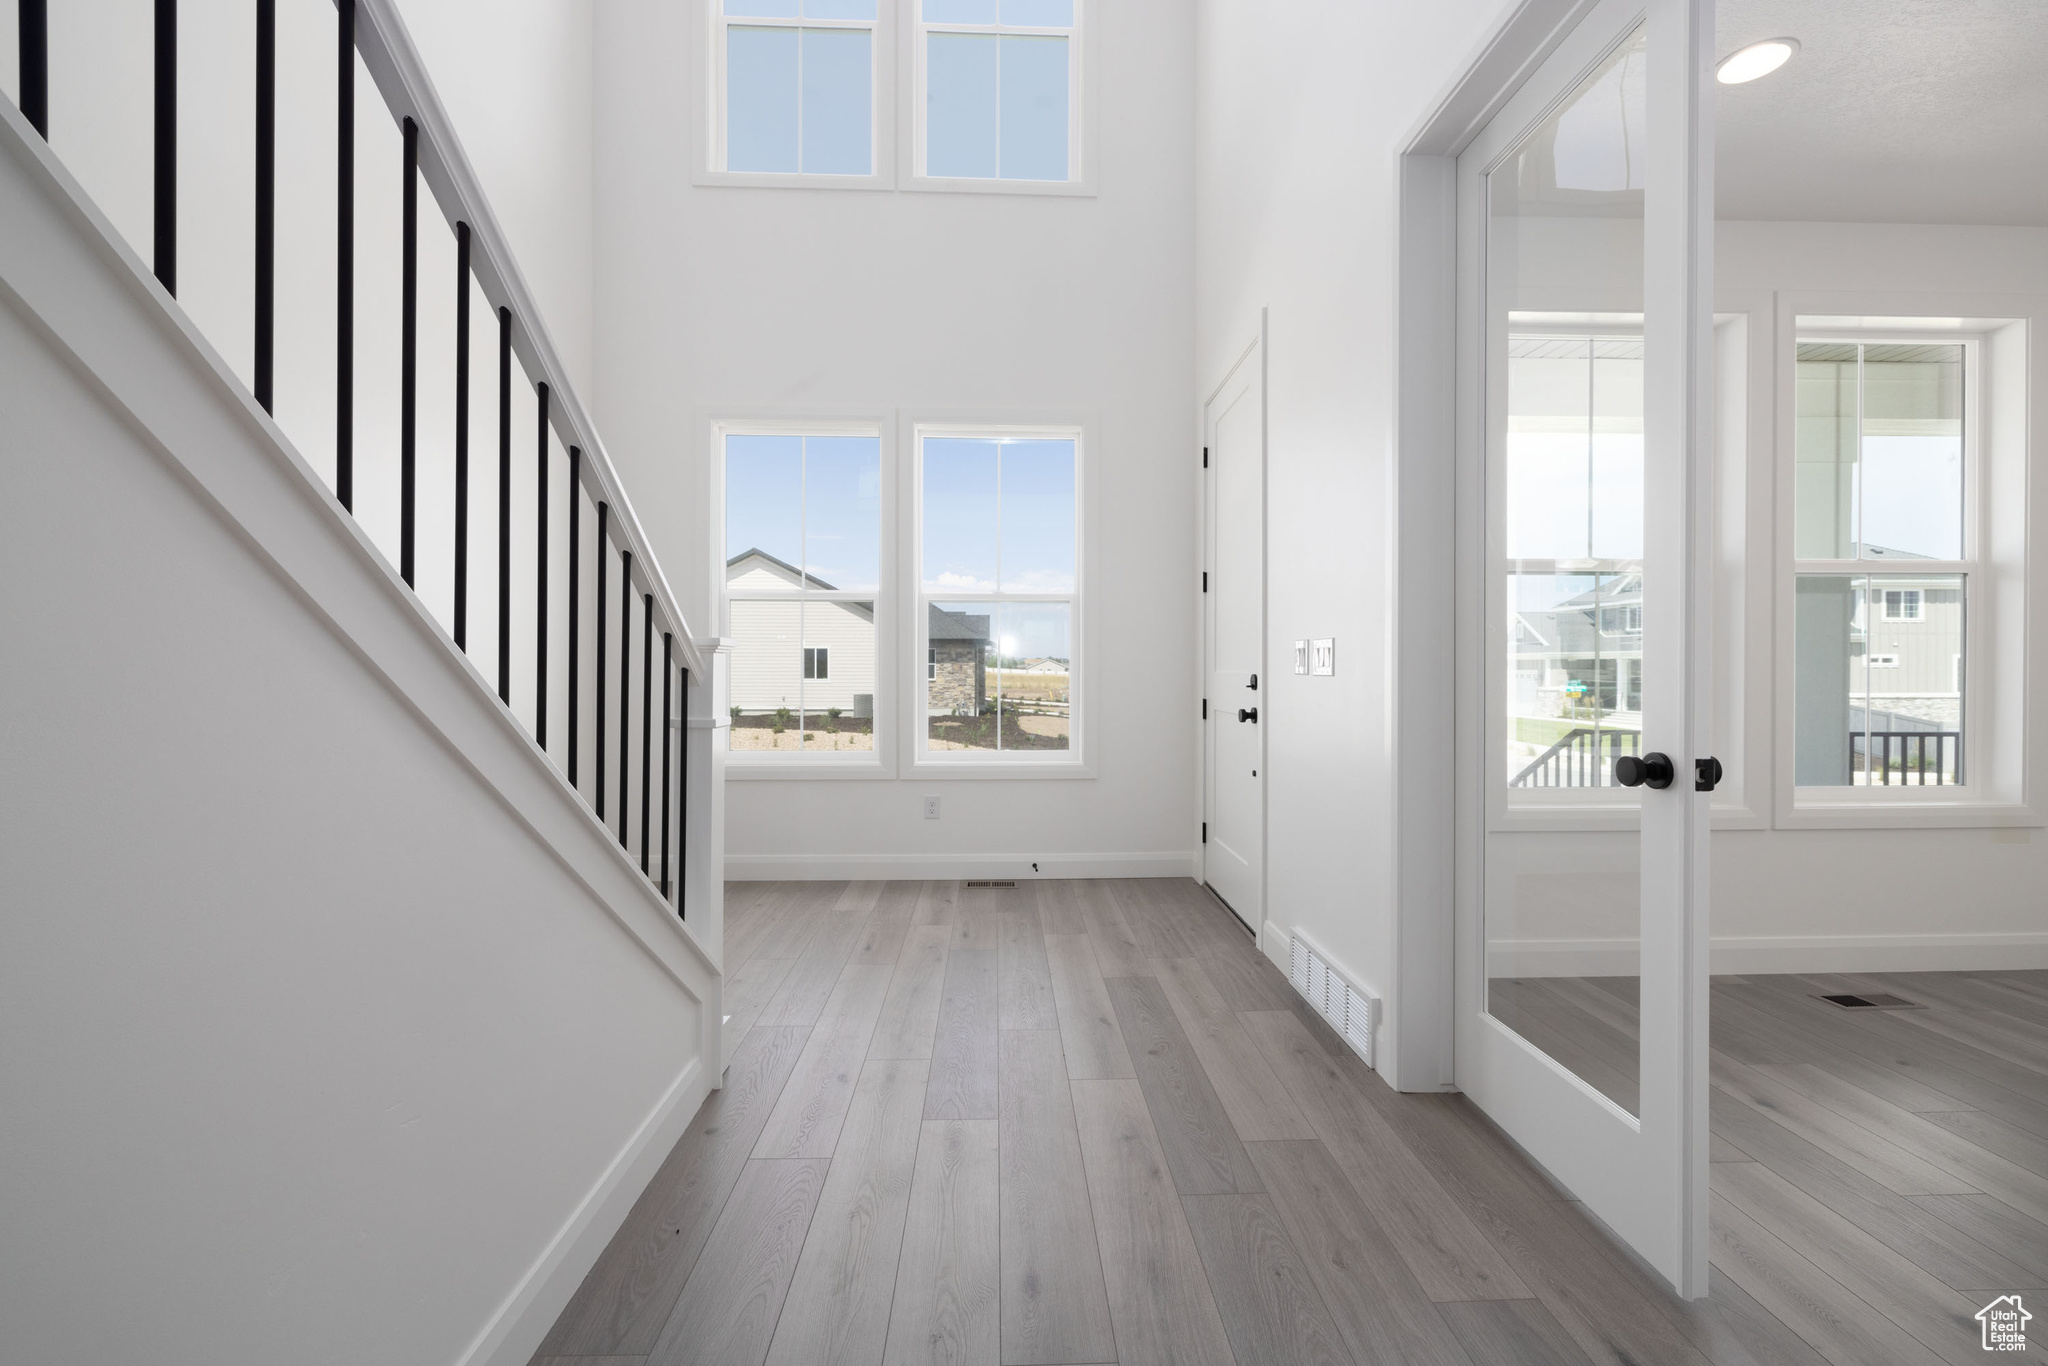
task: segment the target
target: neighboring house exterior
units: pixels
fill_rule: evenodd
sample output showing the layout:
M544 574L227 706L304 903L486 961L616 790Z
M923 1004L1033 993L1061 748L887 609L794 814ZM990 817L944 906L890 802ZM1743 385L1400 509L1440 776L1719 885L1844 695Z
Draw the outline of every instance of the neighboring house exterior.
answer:
M1851 623L1848 666L1850 695L1859 699L1868 689L1873 728L1899 730L1955 730L1961 723L1963 620L1962 592L1953 575L1918 577L1885 573L1874 578ZM1852 727L1860 729L1860 717L1852 717ZM1863 710L1852 703L1852 713Z
M1519 715L1557 717L1640 712L1642 668L1642 584L1640 574L1609 575L1598 589L1565 600L1548 609L1516 612L1511 645L1514 692L1510 708Z
M1038 674L1065 675L1069 673L1069 660L1046 658L1035 658L1023 661L1020 671L1025 673Z
M980 715L987 697L986 660L990 619L988 615L946 611L934 604L929 606L927 644L928 715Z
M730 630L735 641L730 670L730 704L747 713L771 713L782 707L814 714L836 707L849 716L872 717L876 687L876 651L873 603L823 599L755 598L747 594L788 593L803 588L821 592L836 591L833 586L759 550L752 548L728 560L727 590L730 600Z

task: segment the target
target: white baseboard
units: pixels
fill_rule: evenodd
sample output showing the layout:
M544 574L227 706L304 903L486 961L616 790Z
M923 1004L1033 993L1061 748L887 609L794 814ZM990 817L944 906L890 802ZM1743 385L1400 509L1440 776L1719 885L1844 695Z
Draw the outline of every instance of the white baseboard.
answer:
M1190 876L1195 856L1185 851L1166 852L1029 855L993 853L979 854L748 855L727 853L724 860L726 878L732 881L873 880L1088 878L1180 878Z
M2048 932L2011 932L1994 934L1716 937L1711 941L1710 971L1715 974L1736 974L2023 970L2048 969ZM1639 950L1633 941L1606 939L1503 941L1489 949L1489 976L1630 976L1639 972Z
M716 1078L707 1075L701 1056L692 1058L553 1239L458 1361L461 1366L527 1366L595 1262L623 1224L632 1207L696 1115Z

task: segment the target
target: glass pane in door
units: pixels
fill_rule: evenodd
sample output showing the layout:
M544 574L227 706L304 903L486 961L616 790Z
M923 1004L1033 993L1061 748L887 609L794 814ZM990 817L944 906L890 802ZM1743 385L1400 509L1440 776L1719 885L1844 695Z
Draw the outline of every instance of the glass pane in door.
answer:
M1487 351L1493 676L1493 755L1484 881L1488 1012L1630 1115L1639 1114L1640 846L1636 794L1615 784L1614 761L1643 749L1643 192L1647 154L1644 36L1640 29L1615 48L1488 176Z

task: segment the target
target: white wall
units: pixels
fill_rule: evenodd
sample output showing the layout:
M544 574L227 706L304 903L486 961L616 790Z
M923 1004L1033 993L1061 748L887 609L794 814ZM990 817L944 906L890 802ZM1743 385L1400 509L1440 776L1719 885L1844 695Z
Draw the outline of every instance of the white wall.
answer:
M524 1362L712 1083L719 997L713 965L381 560L180 320L156 304L139 261L108 244L10 108L0 117L0 460L10 482L0 520L0 1095L0 1358L14 1362Z
M1391 621L1389 465L1394 436L1392 372L1396 157L1411 130L1505 6L1500 0L1455 0L1425 5L1329 0L1290 5L1281 24L1271 7L1242 0L1203 0L1198 6L1197 379L1205 394L1256 331L1261 306L1269 311L1268 478L1268 785L1267 919L1272 930L1302 929L1351 976L1392 996L1392 824L1399 801L1391 760L1387 647ZM1292 641L1321 636L1338 641L1335 677L1298 677L1290 672Z
M1721 831L1714 835L1713 927L1716 971L2048 966L2048 937L2041 888L2048 883L2048 840L2039 829ZM1875 291L1891 297L1913 293L2048 294L2048 228L1760 222L1717 223L1717 288L1722 291ZM2048 683L2036 656L2028 703L2034 727L2048 722ZM2035 621L2048 576L2037 545L2027 581ZM2041 392L2041 339L2032 342L2036 393ZM1749 556L1753 572L1764 572L1770 558L1758 547ZM1767 788L1769 771L1754 774L1749 781Z
M816 417L940 413L1092 421L1096 521L1087 604L1096 651L1086 686L1096 777L1069 781L733 781L728 805L730 871L826 876L1028 871L1187 873L1195 840L1193 713L1196 434L1192 375L1192 22L1176 0L1115 0L1094 7L1100 197L703 187L691 184L692 109L702 90L687 5L669 0L611 0L597 14L597 413L643 518L692 620L715 600L723 510L708 507L708 422L781 410ZM897 680L897 725L911 718L916 680ZM943 820L922 820L923 793L944 792ZM901 599L882 616L912 624Z
M402 15L487 194L577 389L588 399L592 391L592 338L594 261L593 56L596 0L498 0L484 8L469 0L399 0Z

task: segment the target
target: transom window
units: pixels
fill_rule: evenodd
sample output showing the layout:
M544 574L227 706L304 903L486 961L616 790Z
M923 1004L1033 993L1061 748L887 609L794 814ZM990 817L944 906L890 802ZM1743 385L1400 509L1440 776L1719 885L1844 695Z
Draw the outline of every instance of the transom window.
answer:
M919 433L918 446L920 506L919 645L926 661L921 748L933 760L1068 758L1075 746L1080 661L1077 654L1079 600L1076 550L1078 438L1070 433L1000 433L950 430Z
M922 174L931 177L1063 182L1074 179L1076 115L1076 0L918 0L919 160Z
M718 11L724 170L739 172L858 175L874 174L874 102L877 0L723 0Z
M731 749L736 755L875 755L877 705L876 609L881 595L881 442L875 433L723 432L726 498L726 587L733 652L730 675Z

